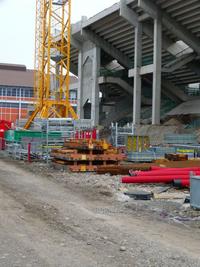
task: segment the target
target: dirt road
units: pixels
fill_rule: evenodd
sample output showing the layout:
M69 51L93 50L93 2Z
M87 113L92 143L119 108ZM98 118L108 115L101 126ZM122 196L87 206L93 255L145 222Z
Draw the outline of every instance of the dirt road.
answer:
M0 267L10 267L17 266L21 267L28 266L84 267L107 266L115 267L154 266L182 266L200 266L200 236L199 231L168 224L144 215L139 211L132 212L122 207L120 203L108 201L103 198L97 201L86 197L87 194L81 194L66 186L35 173L35 174L14 165L0 160Z

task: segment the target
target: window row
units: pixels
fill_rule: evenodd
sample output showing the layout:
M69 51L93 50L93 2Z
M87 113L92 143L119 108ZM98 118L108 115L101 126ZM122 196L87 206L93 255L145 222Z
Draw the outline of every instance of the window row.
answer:
M0 86L0 96L7 96L22 97L22 98L25 97L33 97L33 88L29 88L23 87L25 88L15 87L6 87Z
M33 97L34 91L33 93L33 88L29 88L23 87L24 88L16 87L10 87L0 86L0 96L5 96L22 97L20 98L27 97ZM70 90L70 99L73 100L77 100L77 90Z
M20 107L19 103L8 103L0 102L0 109L1 107L4 108L20 108ZM22 103L21 106L21 108L28 108L28 104Z

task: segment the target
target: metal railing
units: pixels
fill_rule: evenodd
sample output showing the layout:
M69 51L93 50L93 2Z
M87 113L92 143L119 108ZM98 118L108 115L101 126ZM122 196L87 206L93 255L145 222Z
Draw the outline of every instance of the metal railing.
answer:
M17 138L11 136L11 137L0 140L1 147L6 151L9 155L15 159L19 159L31 161L32 160L43 160L49 162L51 150L54 149L61 148L66 140L76 138L78 132L91 129L91 120L84 120L74 121L71 119L46 119L48 120L37 119L32 126L32 131L18 131ZM21 129L23 125L23 121L18 122L18 129Z
M113 146L118 147L122 147L126 145L127 136L130 135L134 135L135 133L135 126L132 124L127 124L127 125L122 127L117 123L112 123L111 126L111 142Z

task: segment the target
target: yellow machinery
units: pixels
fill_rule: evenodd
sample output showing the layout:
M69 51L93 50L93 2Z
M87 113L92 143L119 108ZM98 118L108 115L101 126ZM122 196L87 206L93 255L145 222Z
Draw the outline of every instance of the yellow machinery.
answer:
M138 136L130 135L127 137L127 141L126 148L128 152L141 152L146 150L149 149L150 145L150 140L148 136Z
M48 118L52 117L57 118L65 118L70 116L74 119L78 118L70 103L69 95L70 75L70 44L71 22L71 0L36 0L36 17L35 62L34 95L36 100L35 109L25 125L25 129L28 129L35 118L37 116L41 118Z

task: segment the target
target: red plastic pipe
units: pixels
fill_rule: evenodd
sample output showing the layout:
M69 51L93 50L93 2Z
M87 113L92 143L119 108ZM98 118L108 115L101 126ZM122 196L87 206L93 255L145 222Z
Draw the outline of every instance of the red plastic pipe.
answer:
M151 166L151 170L157 170L164 169L166 167L155 166Z
M180 175L187 175L185 174L189 175L191 171L192 172L195 170L162 170L160 171L136 171L131 173L132 176L153 176L168 175L172 175L170 176L177 175L175 176ZM199 175L200 175L200 169L199 171L195 171L196 174Z
M183 180L181 179L189 180L189 174L187 175L180 175L176 176L176 175L171 176L173 175L151 176L139 176L133 177L129 176L125 177L122 178L122 183L171 183L175 180Z
M180 168L182 167L178 168L174 168L166 167L152 166L151 169L151 171L156 171L168 169L166 170L200 170L200 167L196 166L197 167L188 167Z

